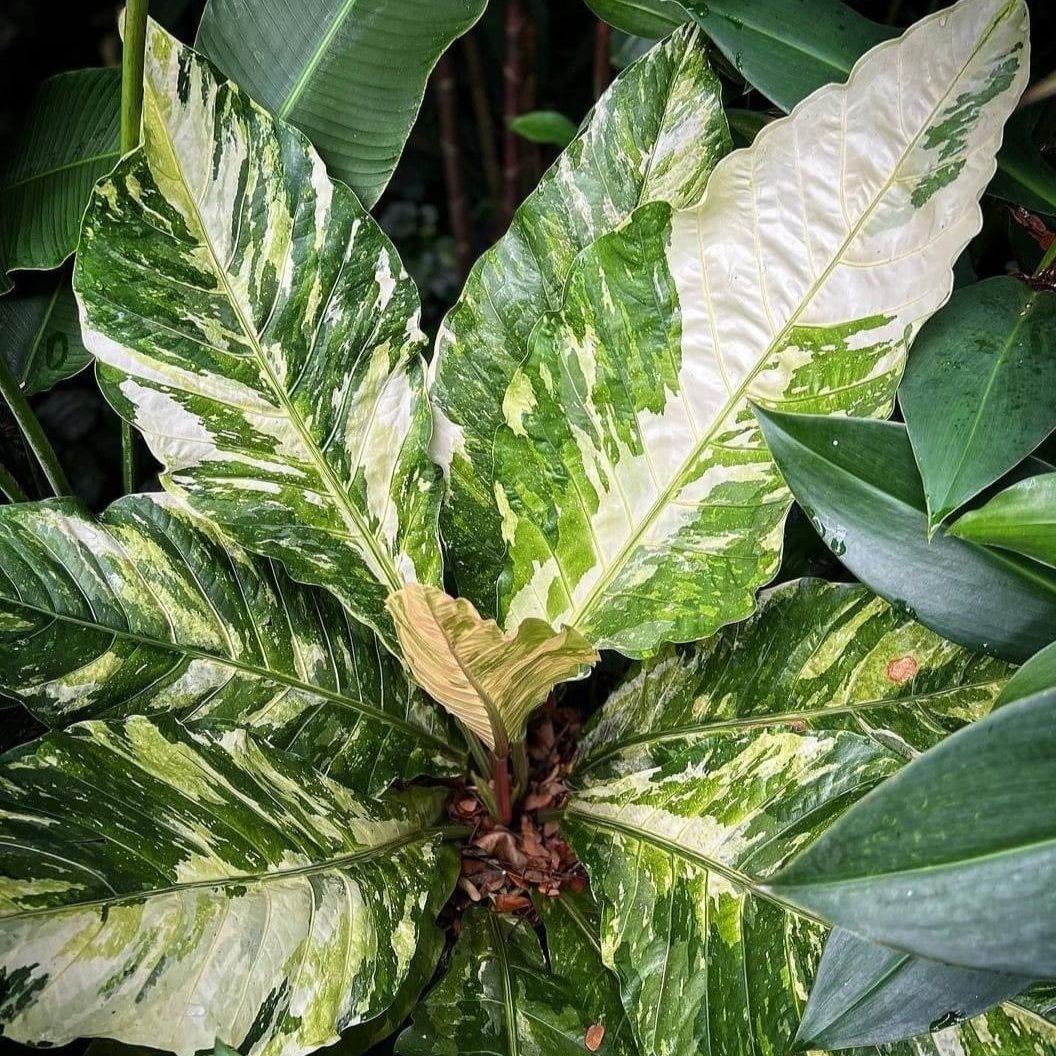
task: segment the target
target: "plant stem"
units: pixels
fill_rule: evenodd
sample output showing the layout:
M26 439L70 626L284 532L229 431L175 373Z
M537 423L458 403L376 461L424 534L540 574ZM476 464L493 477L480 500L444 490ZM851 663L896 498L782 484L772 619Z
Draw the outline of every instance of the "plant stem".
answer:
M458 135L459 124L454 73L450 55L444 54L436 66L436 88L440 130L440 143L447 200L449 221L455 242L460 277L465 278L472 264L473 256L472 225L464 187L462 158Z
M512 747L512 758L514 782L513 800L518 801L526 791L528 782L528 764L526 744L523 739L516 742Z
M1056 236L1053 239L1034 273L1035 277L1042 275L1053 267L1056 262Z
M4 360L0 356L0 391L23 435L27 444L43 470L53 492L56 496L71 495L72 491L54 450L33 412L24 393Z
M595 33L593 67L593 88L595 100L599 99L609 85L611 77L610 44L611 30L608 24L599 20L595 27Z
M525 29L525 20L522 0L507 0L505 16L505 44L506 50L503 70L504 82L504 167L503 216L507 224L511 221L520 201L520 140L510 125L520 112L520 98L523 76L523 40Z
M462 47L467 63L471 95L485 179L492 202L498 207L502 194L502 178L491 107L488 96L487 83L479 45L475 35L471 33L462 38Z
M513 818L513 814L508 757L493 756L492 776L496 799L497 815L498 820L505 826L511 825Z
M127 0L124 16L124 36L122 58L121 125L121 153L132 151L139 144L142 114L145 40L149 0ZM122 474L123 490L126 494L135 491L137 476L136 438L131 425L122 419L121 426Z
M491 774L491 758L479 738L460 720L456 720L460 730L468 745L470 751L482 777L486 779Z
M28 501L28 497L22 489L14 477L6 467L0 464L0 491L12 503Z

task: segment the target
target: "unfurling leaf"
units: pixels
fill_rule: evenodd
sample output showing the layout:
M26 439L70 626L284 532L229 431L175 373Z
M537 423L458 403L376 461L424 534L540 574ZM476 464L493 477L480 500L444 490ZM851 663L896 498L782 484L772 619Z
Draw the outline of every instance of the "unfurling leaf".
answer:
M505 391L505 422L494 438L494 477L509 552L499 615L509 629L528 616L575 628L593 645L648 656L664 642L698 640L753 611L755 591L778 569L785 514L792 501L751 414L750 403L813 414L888 415L910 341L952 290L952 265L981 223L978 199L992 173L1003 124L1018 98L1027 76L1027 12L1022 0L964 0L863 57L847 85L828 85L717 165L698 207L675 212L664 202L651 202L580 255L567 280L563 305L534 328L528 357Z
M390 597L387 603L405 659L420 685L500 755L505 755L508 742L521 738L529 713L542 702L555 684L584 675L599 656L574 630L554 632L544 621L524 621L515 633L504 635L494 620L484 620L468 600L452 598L437 588L412 583Z
M99 361L99 383L115 408L138 427L165 468L162 483L248 549L282 561L295 579L328 587L357 616L394 646L383 600L408 580L439 582L441 559L436 525L440 476L426 454L432 421L424 385L418 295L388 240L345 185L330 180L319 156L297 130L274 119L203 59L152 23L147 36L142 147L126 156L94 193L86 213L74 277L86 345Z

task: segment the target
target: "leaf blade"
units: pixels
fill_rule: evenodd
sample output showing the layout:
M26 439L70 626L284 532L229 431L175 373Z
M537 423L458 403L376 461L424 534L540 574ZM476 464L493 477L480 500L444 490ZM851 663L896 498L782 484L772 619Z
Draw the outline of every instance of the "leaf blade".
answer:
M1056 473L1043 473L1017 482L997 494L980 508L963 513L949 529L950 534L962 539L1014 551L1050 566L1056 566Z

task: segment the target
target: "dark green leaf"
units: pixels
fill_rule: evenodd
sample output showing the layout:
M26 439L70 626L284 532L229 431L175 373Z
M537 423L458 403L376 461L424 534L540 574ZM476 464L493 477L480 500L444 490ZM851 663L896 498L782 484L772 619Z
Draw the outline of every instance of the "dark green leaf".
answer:
M563 114L555 111L534 111L517 116L511 120L510 127L516 134L533 143L545 144L565 148L575 137L578 130L576 124Z
M990 193L1034 212L1056 217L1056 169L1045 160L1034 140L1032 134L1038 111L1027 108L1017 113L1007 124L1002 148L999 157L999 169L990 186Z
M836 929L829 937L796 1038L796 1050L837 1049L894 1042L961 1023L1018 994L1030 982L1019 976L965 969L919 958L861 939L846 930Z
M998 494L980 508L964 514L949 529L951 534L966 540L1014 551L1056 568L1056 473L1045 473L1019 481ZM1056 386L1049 391L1056 393ZM1052 352L1056 355L1056 344Z
M1056 690L1011 703L954 735L918 759L855 806L767 883L767 890L865 938L950 964L1040 978L1056 977L1056 760Z
M587 6L601 19L618 29L635 36L659 39L672 32L687 20L687 14L683 6L675 0L586 0Z
M997 706L1001 706L1046 690L1056 688L1056 641L1031 657L1013 676L1002 690L997 701Z
M914 346L898 396L923 482L931 531L948 516L1023 460L1056 426L1056 293L1036 290L1011 277L997 277L956 291L946 307L924 326Z
M755 408L767 443L792 491L833 552L860 581L946 638L1020 662L1056 638L1056 573L1015 555L995 551L942 534L928 542L925 498L905 427L895 423L820 416L782 414Z

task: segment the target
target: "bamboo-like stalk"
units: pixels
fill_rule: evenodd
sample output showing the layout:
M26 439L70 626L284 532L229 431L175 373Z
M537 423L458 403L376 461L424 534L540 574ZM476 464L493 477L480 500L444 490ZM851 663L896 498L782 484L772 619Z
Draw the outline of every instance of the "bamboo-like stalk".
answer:
M139 144L142 115L145 39L149 0L127 0L124 15L122 65L121 115L121 153L132 151ZM134 492L138 478L135 434L130 423L121 419L122 479L125 494Z
M600 20L596 23L595 29L593 67L593 92L595 100L599 99L609 85L611 78L611 64L610 51L611 29L607 23Z
M2 464L0 464L0 492L7 498L9 502L15 503L28 501L28 497L9 470Z
M473 237L472 224L465 192L462 157L458 135L458 115L454 69L449 55L444 54L436 66L435 82L440 129L440 142L450 227L455 241L460 276L464 278L473 262Z
M507 0L505 16L505 55L503 71L504 83L504 101L503 108L504 130L503 195L503 213L505 224L510 222L520 202L521 157L520 139L510 126L521 111L521 95L524 71L523 64L523 48L525 28L525 18L522 0Z
M52 446L33 412L25 395L4 359L0 356L0 393L7 405L29 448L42 469L55 496L69 495L73 493L67 478Z
M471 33L462 38L461 44L466 61L471 95L485 181L491 199L497 207L502 197L502 177L493 116L488 94L487 83L479 45L475 34Z
M504 826L511 826L513 818L513 813L508 756L493 755L492 780L496 800L497 818Z

